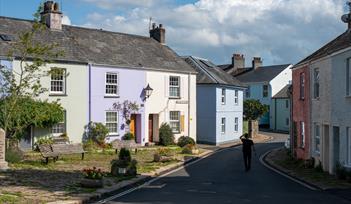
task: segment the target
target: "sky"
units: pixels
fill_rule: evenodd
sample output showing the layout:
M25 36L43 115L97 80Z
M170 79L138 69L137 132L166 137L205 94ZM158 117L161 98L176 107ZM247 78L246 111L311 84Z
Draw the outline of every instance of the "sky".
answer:
M246 64L250 66L252 57L262 57L264 65L296 63L345 31L347 27L340 19L341 15L347 12L346 0L57 0L64 14L64 23L69 25L96 28L126 33L148 36L148 30L151 16L153 22L163 24L166 29L166 44L176 51L180 55L191 55L208 59L217 64L223 64L230 63L232 54L236 53L245 54ZM5 16L26 19L33 19L33 14L42 0L0 0L0 16Z

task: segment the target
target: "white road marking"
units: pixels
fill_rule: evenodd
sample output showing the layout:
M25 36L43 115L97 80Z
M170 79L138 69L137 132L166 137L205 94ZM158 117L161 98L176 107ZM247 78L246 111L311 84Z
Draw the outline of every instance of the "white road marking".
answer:
M259 159L261 164L265 166L267 168L275 172L280 175L285 177L303 186L309 189L314 191L319 190L314 187L304 182L298 180L286 174L281 172L282 171L277 170L274 168L270 166L263 161L263 158L272 151L274 150L272 150L270 150L265 153L266 154L261 155ZM281 148L278 148L274 149L275 150Z

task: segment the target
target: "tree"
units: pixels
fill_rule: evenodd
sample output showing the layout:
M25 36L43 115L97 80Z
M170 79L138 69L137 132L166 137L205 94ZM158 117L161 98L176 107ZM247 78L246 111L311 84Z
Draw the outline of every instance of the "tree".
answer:
M40 37L43 32L48 32L48 28L44 24L39 21L40 13L42 10L42 5L40 5L37 12L34 15L34 21L32 24L32 29L26 31L19 34L13 43L8 51L8 59L11 60L16 59L20 68L15 70L10 67L4 66L0 66L0 98L3 102L2 107L0 110L2 118L1 128L3 128L9 137L17 137L30 122L19 125L17 121L22 121L18 112L22 107L21 101L26 100L33 99L37 97L48 90L40 85L40 78L48 76L57 70L53 71L45 71L42 69L46 64L63 55L63 52L58 49L58 45L55 43L43 42ZM44 116L43 112L38 112L38 117ZM33 122L32 118L27 119Z
M257 123L255 126L253 121L257 121L256 120L267 112L268 112L268 105L261 104L259 101L260 100L249 99L251 100L245 100L244 103L244 119L248 121L249 123L249 136L252 137L254 136L253 132L257 132L254 130L258 130L258 128Z

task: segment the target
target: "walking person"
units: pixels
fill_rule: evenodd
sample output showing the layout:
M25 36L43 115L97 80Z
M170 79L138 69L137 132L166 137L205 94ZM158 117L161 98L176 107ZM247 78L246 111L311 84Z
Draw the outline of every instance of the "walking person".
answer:
M256 155L256 152L254 146L253 140L249 139L249 137L248 133L245 133L244 135L240 137L240 138L242 142L243 147L242 148L244 161L245 167L245 171L249 171L251 168L251 162L252 148Z

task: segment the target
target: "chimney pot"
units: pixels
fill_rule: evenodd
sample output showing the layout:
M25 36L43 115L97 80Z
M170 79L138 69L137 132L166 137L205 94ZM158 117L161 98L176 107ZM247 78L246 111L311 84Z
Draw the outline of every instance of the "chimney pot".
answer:
M46 24L48 28L55 30L62 30L62 13L59 9L59 4L53 1L46 1L44 4L44 8L43 12L39 13L41 14L41 22L42 22Z
M235 71L236 70L239 68L244 68L245 66L245 60L244 55L236 53L234 53L232 59L232 65Z
M258 68L262 66L262 61L261 57L254 57L252 61L252 68L256 70Z
M165 33L166 31L162 24L159 24L159 28L158 26L157 28L155 23L153 23L152 28L149 32L150 32L150 38L152 38L161 43L161 44L165 44Z

